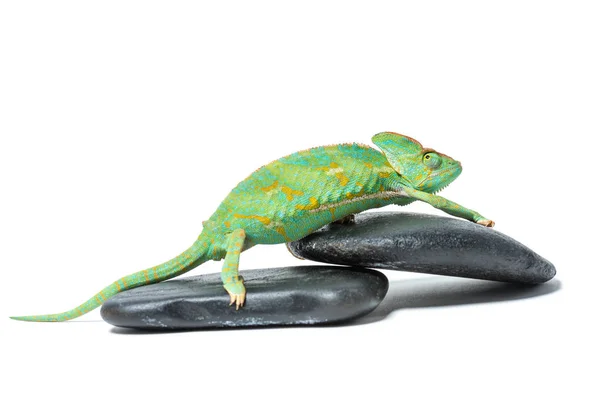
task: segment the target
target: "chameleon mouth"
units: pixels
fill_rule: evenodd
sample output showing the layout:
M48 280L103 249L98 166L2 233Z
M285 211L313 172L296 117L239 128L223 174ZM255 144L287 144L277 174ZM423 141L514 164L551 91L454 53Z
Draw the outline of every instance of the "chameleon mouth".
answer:
M443 170L437 171L429 175L420 181L419 184L420 185L427 180L428 180L435 177L449 172L453 172L458 169L460 169L457 167L451 167Z
M457 165L449 167L439 171L437 171L425 178L417 185L421 186L426 181L430 179L434 178L440 175L447 174L452 177L443 185L439 188L432 192L434 194L440 192L456 179L456 178L460 173L462 169L461 165L457 163Z

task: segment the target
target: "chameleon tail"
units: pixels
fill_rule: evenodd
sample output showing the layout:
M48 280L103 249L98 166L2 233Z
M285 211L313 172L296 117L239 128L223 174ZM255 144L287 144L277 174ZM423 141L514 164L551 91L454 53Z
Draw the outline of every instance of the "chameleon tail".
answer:
M116 294L133 288L158 282L175 277L189 271L209 259L207 256L209 248L209 243L202 234L198 239L191 247L175 258L157 266L128 275L116 281L79 306L64 313L43 315L10 317L12 319L25 321L44 322L57 322L69 320L76 318L98 307L108 299Z

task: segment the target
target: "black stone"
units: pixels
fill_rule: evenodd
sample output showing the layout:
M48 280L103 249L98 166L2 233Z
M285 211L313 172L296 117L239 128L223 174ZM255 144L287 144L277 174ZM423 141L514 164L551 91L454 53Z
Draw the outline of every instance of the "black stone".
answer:
M106 322L121 327L157 330L238 327L252 327L286 325L309 325L338 323L354 319L369 313L383 300L388 288L388 280L381 272L366 269L331 266L303 266L295 267L242 271L248 293L245 306L236 311L235 306L229 306L229 296L223 289L219 273L167 281L122 292L109 299L101 308L101 316Z
M552 264L519 242L494 229L484 227L462 219L421 214L397 212L370 212L356 215L354 224L332 224L298 241L290 243L289 248L297 257L320 262L444 275L508 282L533 284L547 282L557 273Z

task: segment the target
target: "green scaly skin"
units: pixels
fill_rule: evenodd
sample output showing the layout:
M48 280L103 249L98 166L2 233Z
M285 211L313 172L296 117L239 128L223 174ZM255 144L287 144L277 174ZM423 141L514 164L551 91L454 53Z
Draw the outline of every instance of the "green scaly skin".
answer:
M361 144L343 144L312 148L286 156L262 167L236 186L207 221L199 237L189 249L166 263L121 278L78 307L64 313L10 318L28 321L63 321L73 319L98 307L113 295L132 288L162 281L182 274L209 260L225 260L221 275L224 287L236 309L244 305L246 292L243 280L238 274L240 253L256 245L285 243L299 239L330 223L363 211L392 204L405 205L417 200L423 201L452 215L490 227L495 224L476 212L434 194L455 180L462 171L461 163L431 149L424 149L419 142L406 136L389 132L376 134L372 139L382 152Z

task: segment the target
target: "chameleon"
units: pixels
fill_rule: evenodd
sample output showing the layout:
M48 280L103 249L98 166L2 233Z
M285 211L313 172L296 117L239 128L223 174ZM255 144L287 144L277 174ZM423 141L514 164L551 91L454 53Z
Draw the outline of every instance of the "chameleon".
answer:
M210 218L204 222L200 235L187 250L167 262L120 278L77 307L57 314L11 317L16 320L50 322L71 320L91 311L119 292L173 278L189 271L208 260L224 260L221 275L224 289L229 295L229 306L235 305L236 311L246 303L246 290L242 276L238 274L240 254L256 245L288 243L302 238L330 223L345 220L360 212L393 204L403 206L418 200L426 203L449 214L488 227L494 227L494 222L473 211L436 194L456 179L462 171L461 163L444 154L423 146L415 139L393 132L382 132L372 136L372 141L381 151L364 144L350 143L316 147L294 153L262 166L237 185L220 204Z

